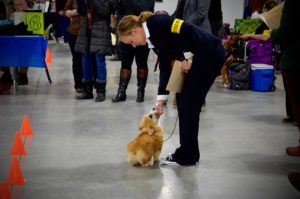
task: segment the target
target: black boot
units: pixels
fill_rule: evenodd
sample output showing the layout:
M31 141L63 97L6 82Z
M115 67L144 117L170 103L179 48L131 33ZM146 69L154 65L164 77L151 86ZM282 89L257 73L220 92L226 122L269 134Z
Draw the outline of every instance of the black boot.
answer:
M148 73L148 69L138 69L137 72L137 84L138 88L137 93L137 97L136 102L143 102L144 100L145 87L146 87Z
M7 83L12 84L13 82L12 76L10 72L9 68L5 68L7 69L4 69L4 73L2 75L0 79L0 82L5 83Z
M97 95L95 99L96 102L101 102L105 100L106 96L106 81L102 82L100 80L96 80L96 83L95 83Z
M83 80L83 87L84 85L83 91L80 95L76 96L76 99L80 100L83 99L93 99L93 81Z
M112 100L112 102L116 103L117 102L125 101L126 99L126 91L131 75L131 71L127 69L121 69L120 72L120 79L118 91L117 95Z

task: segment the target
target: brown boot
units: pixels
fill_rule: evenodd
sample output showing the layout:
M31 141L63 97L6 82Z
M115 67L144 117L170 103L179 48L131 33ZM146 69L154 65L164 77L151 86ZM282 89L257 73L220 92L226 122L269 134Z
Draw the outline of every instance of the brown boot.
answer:
M0 81L0 94L9 94L9 90L10 90L12 84L10 83L1 83Z
M126 99L126 90L131 77L131 71L127 69L121 69L120 71L120 75L119 86L117 94L113 99L112 97L112 102L115 103L123 101L127 100Z
M137 87L138 85L137 93L137 97L136 102L142 102L144 101L144 97L145 89L147 81L148 73L148 69L137 69Z
M288 178L291 184L300 192L300 172L299 172L293 171L295 172L291 172L288 174Z
M300 146L296 146L298 147L290 147L286 148L286 152L288 155L295 156L300 156Z

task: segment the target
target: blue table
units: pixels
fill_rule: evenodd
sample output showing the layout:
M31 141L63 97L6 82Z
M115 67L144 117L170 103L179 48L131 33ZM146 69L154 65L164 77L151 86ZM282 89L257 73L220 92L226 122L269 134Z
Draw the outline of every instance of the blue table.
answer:
M44 37L40 36L0 36L0 67L28 67L45 68L48 79L50 83L52 82L45 62L45 58L47 47L47 41Z

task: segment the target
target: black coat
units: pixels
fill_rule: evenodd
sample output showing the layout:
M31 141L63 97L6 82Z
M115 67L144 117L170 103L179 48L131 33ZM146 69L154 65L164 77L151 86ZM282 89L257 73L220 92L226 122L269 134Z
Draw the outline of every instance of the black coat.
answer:
M188 79L192 81L194 86L199 84L200 77L207 72L208 75L202 78L210 78L207 76L213 76L220 71L220 69L224 60L224 49L220 41L215 36L203 29L193 24L185 22L175 25L175 21L182 21L166 15L153 15L146 22L150 35L149 39L155 48L153 49L160 59L163 61L167 59L161 67L170 67L170 60L181 60L185 59L184 53L191 53L194 55L190 74ZM161 68L160 83L159 88L164 89L169 78L171 71L167 68ZM163 90L159 90L159 94L167 94L161 91Z
M155 47L155 50L158 55L166 55L174 59L180 60L184 59L183 52L191 52L195 55L198 55L207 59L212 58L213 54L212 52L215 50L218 45L221 45L220 41L214 36L210 33L205 30L194 25L190 23L183 22L179 29L179 33L172 32L172 28L175 18L164 15L154 15L149 18L147 22L147 26L149 30L150 36L150 40ZM204 56L209 54L209 57Z
M83 16L83 20L81 21L79 34L75 46L75 50L79 52L86 52L88 48L90 52L95 53L95 52L99 53L103 55L111 55L112 53L111 31L110 22L110 16L115 12L116 6L116 0L79 0L78 3L78 10L79 14ZM88 28L88 20L87 13L88 1L92 3L94 8L93 11L92 27L90 31L90 35L88 35L87 26Z
M138 16L142 11L149 11L154 12L155 0L121 0L119 1L117 9L119 17L121 17L127 15L134 15Z

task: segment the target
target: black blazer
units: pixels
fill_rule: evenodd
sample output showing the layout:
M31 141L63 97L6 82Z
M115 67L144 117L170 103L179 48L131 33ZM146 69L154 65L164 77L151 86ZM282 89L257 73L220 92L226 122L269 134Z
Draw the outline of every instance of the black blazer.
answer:
M171 57L172 59L183 60L184 58L183 53L187 52L191 52L195 55L208 55L212 54L212 51L215 50L218 45L222 43L218 40L215 36L201 28L194 25L190 23L184 22L180 25L176 26L176 22L180 22L180 20L174 18L166 15L154 15L149 18L147 22L147 26L149 30L151 43L153 44L155 48L154 50L159 56L164 55Z

